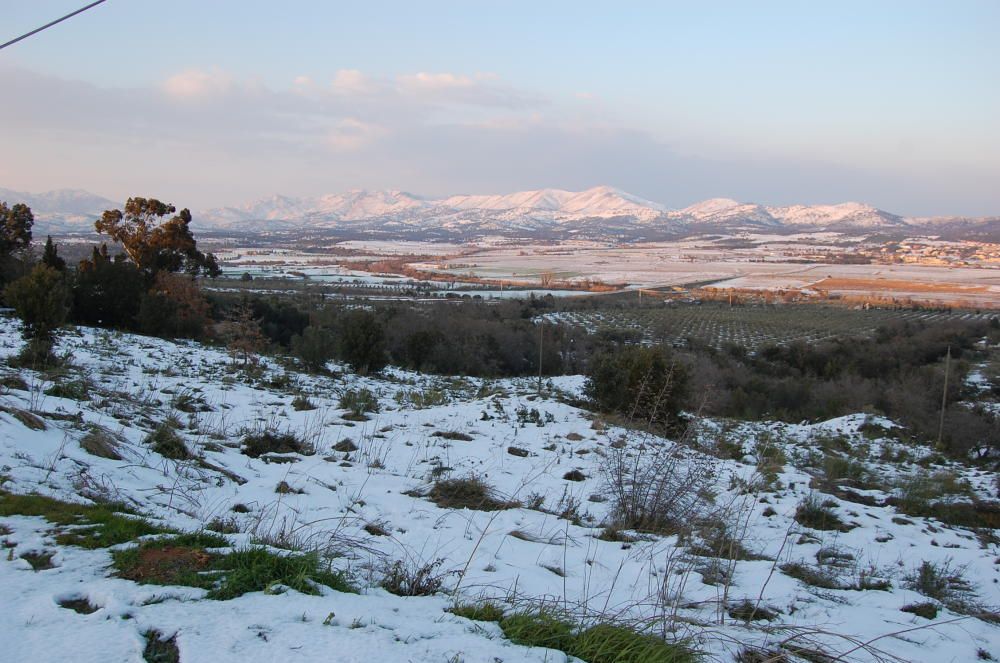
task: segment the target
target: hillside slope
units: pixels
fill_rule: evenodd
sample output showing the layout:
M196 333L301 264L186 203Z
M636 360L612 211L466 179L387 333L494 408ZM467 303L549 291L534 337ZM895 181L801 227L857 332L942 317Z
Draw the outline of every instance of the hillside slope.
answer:
M934 475L957 492L946 499L990 498L996 489L991 474L936 459L931 450L893 440L891 425L858 415L815 425L730 425L707 421L690 447L602 423L558 396L579 392L579 378L560 378L539 398L533 381L445 379L392 370L378 378L303 375L268 360L259 372L242 372L224 352L194 344L84 329L61 340L74 364L57 375L5 368L0 403L0 473L3 492L124 503L158 526L190 531L221 529L229 546L257 544L328 553L334 568L351 576L359 595L319 587L312 596L278 584L228 601L212 600L203 588L141 584L116 576L112 553L135 545L88 549L66 542L50 519L17 513L0 493L0 537L9 553L0 570L8 601L0 616L0 633L10 660L139 660L150 630L174 639L182 661L369 660L373 651L386 661L563 661L559 651L514 645L493 622L474 622L445 611L455 601L495 600L508 614L545 604L584 624L611 620L645 627L703 652L707 660L729 661L744 645L817 659L819 650L846 660L969 661L985 653L1000 658L1000 629L995 622L1000 595L997 531L977 532L905 513L886 501L914 480ZM607 480L617 458L630 467L657 459L691 484L674 489L706 525L677 534L645 534L606 528L615 504ZM379 587L396 570L426 568L442 585L433 596L398 597ZM471 477L491 487L493 511L443 499L439 481ZM247 437L267 432L292 434L306 448L247 456ZM946 585L932 598L918 592L921 568L942 570ZM0 320L2 355L11 356L20 346L16 322ZM365 402L364 388L374 395L379 412L353 412L343 406ZM175 433L174 446L160 446L154 433L165 425ZM932 619L901 609L925 604L935 607ZM805 507L823 515L824 522L802 516ZM829 474L837 462L851 472Z

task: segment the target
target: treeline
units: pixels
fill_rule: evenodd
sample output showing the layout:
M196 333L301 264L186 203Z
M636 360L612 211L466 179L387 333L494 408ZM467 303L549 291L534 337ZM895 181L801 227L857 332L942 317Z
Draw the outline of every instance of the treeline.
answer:
M765 347L754 354L736 345L721 350L691 342L683 349L632 346L627 341L602 349L590 363L588 394L601 408L627 418L677 428L681 412L745 420L816 421L859 412L883 415L903 425L907 434L925 442L939 443L941 450L963 457L972 452L982 455L1000 450L1000 423L992 411L976 405L978 394L966 379L981 340L993 345L1000 341L1000 325L995 321L936 323L900 322L881 327L873 337L843 337L817 343L798 342Z
M154 199L130 198L122 210L107 210L95 224L95 229L121 248L121 252L112 257L106 244L93 247L91 255L72 269L59 254L57 246L48 238L40 259L31 250L33 215L27 205L0 203L0 274L4 303L14 308L23 322L26 345L20 357L25 365L49 365L57 359L51 353L58 328L66 322L117 328L164 336L200 337L211 320L209 304L194 279L199 275L217 276L220 271L214 256L200 251L190 229L191 212Z
M906 426L909 433L925 441L940 442L943 448L962 456L974 448L1000 448L1000 428L993 413L973 405L976 395L966 381L979 342L985 338L993 345L1000 340L1000 326L995 322L957 322L928 324L901 321L881 327L873 337L843 337L817 343L799 342L767 347L752 355L735 346L721 352L702 347L686 353L696 392L702 397L689 405L702 407L706 414L744 419L776 419L785 421L818 420L859 412L882 414ZM940 427L943 402L945 427Z
M537 375L540 367L543 375L580 373L596 340L581 330L559 325L538 325L531 320L551 306L551 301L540 298L491 304L468 301L374 306L360 309L357 304L330 304L307 309L298 307L286 300L255 298L248 302L270 343L291 351L313 370L332 360L344 361L360 372L376 371L390 364L404 368L437 374L494 377ZM217 296L216 301L220 316L240 305L241 301Z

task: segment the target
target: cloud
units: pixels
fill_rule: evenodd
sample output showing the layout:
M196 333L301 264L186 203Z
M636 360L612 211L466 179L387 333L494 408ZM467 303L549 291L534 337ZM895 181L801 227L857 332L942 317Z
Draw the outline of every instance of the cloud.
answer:
M516 89L490 74L426 73L379 79L347 68L332 74L333 85L300 76L282 89L272 89L213 68L178 72L155 86L109 88L0 65L0 90L17 90L0 104L5 170L0 170L0 187L37 191L63 187L83 188L118 200L134 194L159 196L193 208L240 203L277 191L291 195L312 195L355 187L406 189L433 196L458 192L497 193L547 186L575 189L606 183L677 208L716 195L768 203L825 202L859 199L902 214L995 214L1000 205L997 169L953 170L943 179L938 172L878 170L775 156L744 157L731 151L711 160L692 150L682 154L654 133L622 126L597 103L567 98L557 103L529 90Z
M176 99L192 99L203 98L208 96L225 94L234 88L234 79L228 74L216 68L207 71L205 70L191 69L172 75L163 82L162 87L165 93L169 96Z
M341 69L336 71L330 87L338 94L367 94L375 91L376 87L375 83L360 71L355 69Z
M350 152L359 150L387 133L386 128L373 124L364 122L355 118L344 118L338 122L336 126L330 129L326 137L326 142L334 152Z
M470 77L448 73L435 73L419 72L411 75L403 75L398 78L400 84L404 89L435 90L472 87L474 83Z
M491 107L514 108L519 109L544 105L545 99L538 95L504 85L495 74L481 72L471 76L445 72L439 73L417 72L419 73L398 76L396 80L396 89L404 96L423 99L435 103Z

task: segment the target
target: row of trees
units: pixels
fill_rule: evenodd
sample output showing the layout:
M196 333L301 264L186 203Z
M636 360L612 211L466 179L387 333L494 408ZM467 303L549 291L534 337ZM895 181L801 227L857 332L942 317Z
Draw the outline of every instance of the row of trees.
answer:
M216 277L220 271L214 255L200 252L190 228L191 214L186 208L177 213L175 206L151 198L131 197L122 210L107 210L94 226L122 249L112 256L106 244L93 248L91 257L82 260L74 271L69 269L49 236L40 260L35 260L29 249L32 237L33 214L25 204L0 205L0 275L6 285L3 292L5 302L14 308L24 323L23 332L27 342L21 360L32 365L45 365L54 360L52 351L57 329L66 321L144 331L169 336L197 336L208 319L209 306L192 278L200 274Z

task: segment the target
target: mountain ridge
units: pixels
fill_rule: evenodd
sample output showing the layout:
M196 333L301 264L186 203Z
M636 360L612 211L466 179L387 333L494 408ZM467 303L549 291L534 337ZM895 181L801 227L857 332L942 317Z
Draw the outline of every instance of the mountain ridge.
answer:
M482 237L492 235L546 237L609 237L641 240L673 233L770 231L793 232L825 230L874 232L922 228L975 228L1000 222L1000 217L904 217L858 201L833 204L771 206L716 197L677 210L603 184L581 191L547 188L503 194L458 194L441 198L426 198L404 191L355 189L305 198L276 194L236 206L214 208L194 213L195 225L207 231L257 232L292 231L343 231L386 237L427 235L429 239ZM82 190L64 189L35 194L0 188L0 201L25 202L34 210L39 228L52 232L82 232L104 210L120 206L111 200Z

